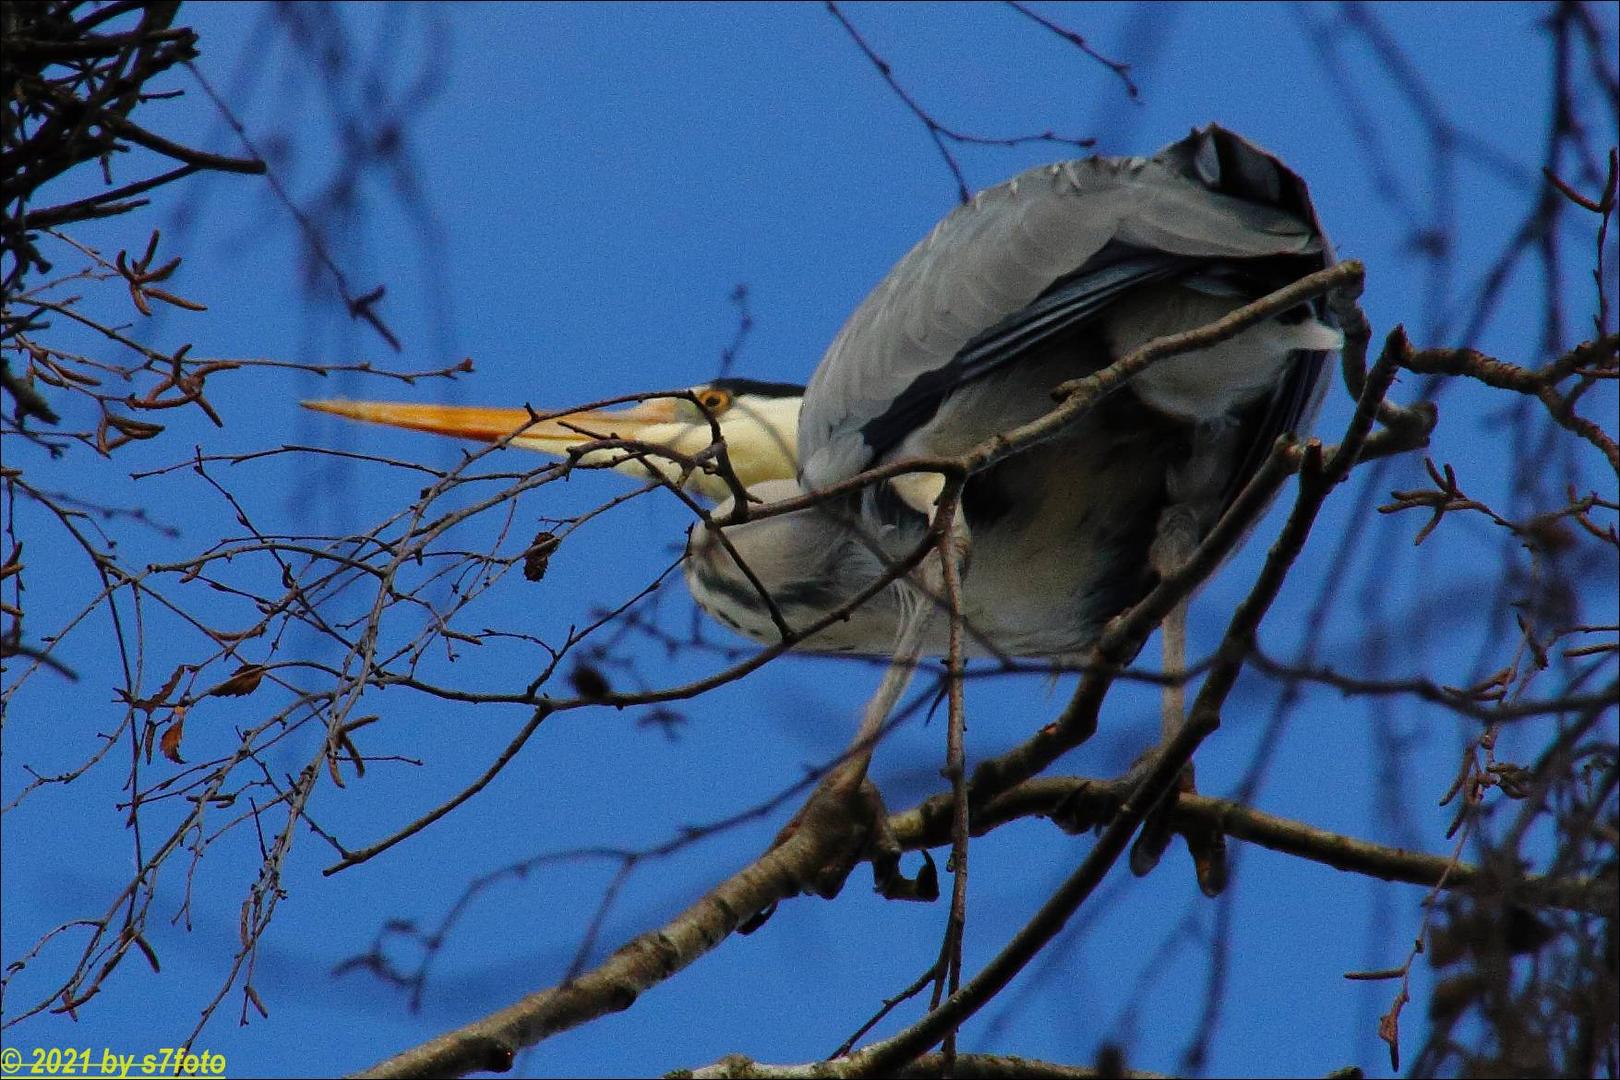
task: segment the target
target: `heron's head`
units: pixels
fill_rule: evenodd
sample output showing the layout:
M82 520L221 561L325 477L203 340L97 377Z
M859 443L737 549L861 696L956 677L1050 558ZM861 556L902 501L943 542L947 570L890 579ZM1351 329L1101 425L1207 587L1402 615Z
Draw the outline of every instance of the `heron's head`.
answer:
M689 459L702 454L713 444L713 424L719 428L732 467L743 486L796 476L798 415L804 387L728 377L692 388L689 397L657 397L620 409L578 411L554 416L529 409L334 400L304 401L304 407L361 421L489 442L510 438L510 445L562 457L595 441L616 440L659 446ZM656 454L637 455L634 445L617 444L587 451L579 456L585 464L608 466L632 476L647 477L652 470L675 480L682 472L681 462ZM716 501L730 493L718 472L696 468L686 477L685 488Z

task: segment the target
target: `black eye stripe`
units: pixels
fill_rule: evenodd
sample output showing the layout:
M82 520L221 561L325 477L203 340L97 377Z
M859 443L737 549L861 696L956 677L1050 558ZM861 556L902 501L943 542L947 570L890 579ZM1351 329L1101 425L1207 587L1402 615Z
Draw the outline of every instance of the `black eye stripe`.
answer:
M706 388L733 394L743 394L763 398L802 398L805 389L802 385L770 382L737 377L722 377L712 381Z

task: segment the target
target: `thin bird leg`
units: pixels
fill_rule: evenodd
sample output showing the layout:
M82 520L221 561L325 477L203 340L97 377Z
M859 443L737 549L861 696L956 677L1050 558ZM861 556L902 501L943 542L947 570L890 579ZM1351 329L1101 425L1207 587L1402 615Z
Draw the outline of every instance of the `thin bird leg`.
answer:
M901 588L902 618L890 663L877 690L866 705L860 726L842 764L822 782L827 796L875 817L864 850L854 854L870 858L877 890L888 899L937 899L937 879L931 859L915 879L908 879L899 870L901 847L887 829L887 817L880 793L868 778L869 766L878 741L889 718L914 675L925 637L941 611L938 598L958 596L957 584L966 565L969 548L969 531L959 503L952 497L949 505L929 506L934 521L939 513L948 513L947 524L936 554L925 559ZM937 498L945 499L942 483L936 490ZM826 882L839 871L830 867ZM947 558L952 573L947 574Z
M863 783L877 742L888 717L909 685L914 674L924 635L938 609L929 597L916 595L908 588L905 594L908 611L898 635L892 659L876 691L865 707L861 723L847 753L845 762L829 779L833 787L843 792L851 792Z
M1170 611L1161 627L1162 643L1162 667L1167 681L1163 688L1161 698L1161 745L1169 742L1179 731L1185 717L1186 629L1189 601L1184 597Z
M875 887L885 898L933 901L938 897L937 873L930 858L915 879L906 878L900 869L902 848L888 827L888 815L880 793L867 774L876 745L891 712L911 681L925 632L932 621L936 607L928 597L916 594L909 585L905 592L908 608L888 667L879 686L865 708L860 727L843 760L823 780L811 798L777 838L778 844L799 827L830 830L838 836L831 848L838 853L812 875L804 890L829 898L837 895L851 871L862 861L871 861Z
M844 786L853 787L864 781L875 745L884 725L913 676L925 634L942 608L940 600L956 593L954 588L948 589L943 560L948 552L953 562L954 581L958 581L966 565L970 545L968 528L959 503L951 506L951 520L943 543L914 571L917 581L905 581L901 594L903 612L891 662L878 689L865 708L862 722L848 753L846 767L851 772ZM922 476L927 483L924 497L941 498L944 479L931 474ZM901 494L911 502L912 491Z
M1166 681L1161 694L1161 748L1175 738L1185 720L1185 694L1188 598L1184 598L1171 609L1161 626L1163 668ZM1162 578L1179 569L1191 555L1197 544L1196 518L1188 506L1172 505L1162 513L1150 552L1153 568ZM1211 896L1221 893L1228 877L1224 835L1218 829L1185 833L1201 890ZM1173 835L1172 821L1174 798L1167 798L1146 820L1130 854L1130 869L1140 877L1157 866ZM1193 772L1190 762L1180 782L1180 790L1195 791Z
M862 860L871 861L876 888L885 898L933 901L939 897L937 874L932 860L925 851L926 866L912 879L899 872L902 848L888 828L887 812L876 786L867 778L871 759L887 720L913 678L925 635L940 609L934 597L942 594L945 578L938 554L929 556L915 572L921 580L903 582L901 597L905 607L890 662L878 687L864 709L861 724L842 761L824 778L808 801L783 828L771 846L779 845L801 827L829 829L841 834L832 847L840 853L803 883L804 890L827 898L836 897L853 868ZM953 553L955 568L960 572L966 552L966 527L957 509L950 535L941 547ZM741 923L739 929L747 934L764 924L774 909L774 905Z
M1185 717L1186 635L1189 599L1184 597L1170 610L1161 627L1162 665L1166 681L1161 696L1161 745L1167 743L1179 732ZM1162 579L1179 570L1191 556L1198 543L1196 518L1190 507L1178 504L1167 507L1161 515L1149 554L1152 566Z

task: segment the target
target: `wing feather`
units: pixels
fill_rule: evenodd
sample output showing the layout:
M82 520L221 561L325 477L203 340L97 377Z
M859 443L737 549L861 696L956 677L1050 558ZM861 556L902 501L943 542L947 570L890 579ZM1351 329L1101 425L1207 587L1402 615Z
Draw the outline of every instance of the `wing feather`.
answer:
M1150 158L1093 158L1040 167L986 191L948 215L892 269L847 321L825 355L806 391L799 429L800 473L809 488L832 484L866 468L934 413L949 393L1027 355L1053 336L1092 321L1124 292L1145 283L1188 274L1217 261L1305 255L1318 266L1332 261L1301 180L1272 156L1212 124ZM1294 421L1309 408L1319 363L1309 364L1278 394L1287 400L1267 428Z

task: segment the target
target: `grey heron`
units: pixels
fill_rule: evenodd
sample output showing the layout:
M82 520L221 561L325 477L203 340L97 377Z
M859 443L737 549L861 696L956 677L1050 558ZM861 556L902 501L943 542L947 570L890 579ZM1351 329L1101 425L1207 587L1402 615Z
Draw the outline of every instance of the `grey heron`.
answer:
M1334 261L1303 180L1268 152L1212 124L1148 157L1095 157L1032 168L954 209L890 271L844 324L799 399L787 385L721 381L694 389L696 404L662 399L617 412L578 414L536 424L529 412L343 402L307 403L352 418L485 439L512 435L514 444L562 454L605 435L651 441L691 455L711 443L710 417L719 425L737 475L755 497L771 503L847 482L869 468L911 458L953 456L1051 411L1058 384L1091 374L1151 339L1200 326ZM1313 300L1206 349L1160 362L1057 433L966 478L950 530L970 653L1080 658L1108 619L1130 607L1209 530L1279 434L1307 427L1321 399L1323 363L1342 341L1323 300ZM945 481L938 473L917 472L874 483L813 508L692 532L685 575L698 605L731 628L763 642L781 639L775 615L797 630L854 599L923 538ZM943 653L948 620L936 619L940 555L804 643L805 648L893 655L899 670L921 655ZM895 675L870 709L862 730L868 738L905 681ZM688 479L700 492L721 499L729 489L712 474L696 470ZM642 472L649 463L619 453L617 467Z
M850 478L868 466L908 456L947 456L1049 411L1054 385L1090 373L1147 339L1201 325L1332 260L1302 181L1273 157L1213 125L1147 158L1094 158L1032 169L953 211L885 277L836 337L807 390L792 384L726 378L692 388L696 402L658 397L622 411L588 410L536 422L528 409L315 400L305 406L358 420L514 445L561 456L604 435L656 444L691 457L710 445L713 416L737 476L754 497L777 501ZM970 652L1020 656L1075 656L1103 623L1144 593L1158 572L1145 557L1167 508L1179 507L1205 530L1276 435L1306 426L1320 397L1322 360L1340 341L1321 307L1311 306L1262 324L1218 346L1163 362L1059 436L972 477L963 492L962 514L973 552L962 584ZM765 584L791 627L805 626L856 594L914 539L932 505L938 478L915 476L871 488L835 513L807 510L726 527L730 546ZM700 607L755 640L777 641L780 630L730 552L699 532L689 545L686 577ZM803 644L806 649L884 654L893 648L901 584L874 597L869 608ZM603 450L581 456L632 475L677 474L675 461ZM694 492L720 501L730 490L715 472L695 469L684 480ZM943 631L937 627L924 652L940 653Z

